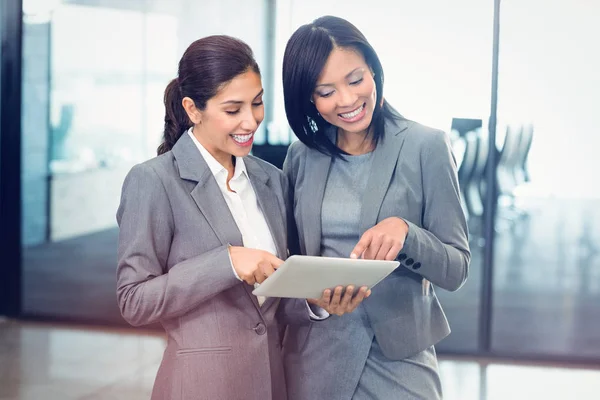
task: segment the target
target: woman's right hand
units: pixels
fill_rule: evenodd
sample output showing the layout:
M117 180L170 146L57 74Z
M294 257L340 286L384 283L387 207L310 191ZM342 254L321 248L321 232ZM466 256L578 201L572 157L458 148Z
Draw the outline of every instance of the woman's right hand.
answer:
M234 270L241 279L250 285L257 283L261 283L283 264L283 261L274 255L266 251L238 246L230 246L229 251Z

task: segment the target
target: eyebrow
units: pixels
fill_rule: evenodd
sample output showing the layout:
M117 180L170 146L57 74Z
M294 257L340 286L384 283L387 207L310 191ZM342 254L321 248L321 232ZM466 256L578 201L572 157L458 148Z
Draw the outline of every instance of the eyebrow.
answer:
M226 104L243 104L244 102L245 101L237 100L230 100L220 103L221 105ZM253 100L255 100L262 95L263 95L264 91L264 89L262 89L254 98Z
M361 67L357 67L357 68L353 70L345 76L345 80L357 71L363 68ZM323 84L319 84L314 88L321 86L332 86L335 84L329 83L325 83Z

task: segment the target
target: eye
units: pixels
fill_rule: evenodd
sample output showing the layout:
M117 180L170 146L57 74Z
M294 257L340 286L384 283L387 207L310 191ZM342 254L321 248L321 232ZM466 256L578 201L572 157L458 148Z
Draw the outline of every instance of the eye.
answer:
M256 107L263 105L263 101L261 99L261 101L251 104Z
M230 115L235 115L239 113L241 111L238 109L233 111L226 110L225 112Z
M361 83L362 81L363 83L363 78L361 77L360 79L350 82L350 85L357 85Z
M331 96L334 92L335 91L330 91L332 92L322 93L317 92L317 94L319 97L326 98Z

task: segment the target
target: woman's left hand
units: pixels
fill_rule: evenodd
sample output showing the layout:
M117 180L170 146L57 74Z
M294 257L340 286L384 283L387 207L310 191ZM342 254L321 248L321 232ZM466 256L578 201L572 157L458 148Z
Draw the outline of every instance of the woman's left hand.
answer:
M361 287L355 294L355 288L351 284L344 289L341 285L332 290L327 288L323 293L321 299L306 299L310 303L319 306L330 314L334 314L338 316L353 312L360 304L365 299L371 295L371 291L367 286Z
M360 258L376 260L386 260L391 261L395 260L398 254L403 247L408 231L408 225L403 219L396 217L390 217L383 220L376 225L365 232L351 253L350 258Z

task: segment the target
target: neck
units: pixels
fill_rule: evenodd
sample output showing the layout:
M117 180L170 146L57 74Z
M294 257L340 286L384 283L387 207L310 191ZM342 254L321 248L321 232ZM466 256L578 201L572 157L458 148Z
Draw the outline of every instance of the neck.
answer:
M374 145L373 147L372 135L366 131L360 132L348 132L338 128L337 141L337 146L342 150L351 155L359 155L368 153L373 151Z

